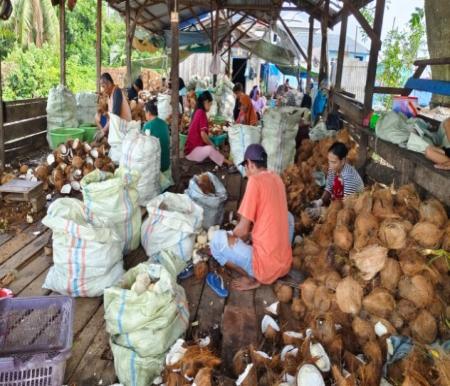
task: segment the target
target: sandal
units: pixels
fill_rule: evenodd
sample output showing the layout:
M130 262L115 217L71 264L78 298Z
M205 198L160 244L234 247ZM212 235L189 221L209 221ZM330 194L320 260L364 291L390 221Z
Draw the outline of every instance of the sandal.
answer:
M216 273L211 272L207 274L206 281L208 285L219 297L224 298L228 297L229 292L228 291L224 286L224 282L222 276Z
M182 280L188 279L189 277L193 276L194 272L194 267L192 262L190 262L186 267L178 276L179 279Z

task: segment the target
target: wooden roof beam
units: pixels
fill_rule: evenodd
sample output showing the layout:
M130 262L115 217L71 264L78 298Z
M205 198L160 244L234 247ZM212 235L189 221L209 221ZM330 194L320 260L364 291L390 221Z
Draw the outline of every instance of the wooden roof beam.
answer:
M320 22L321 22L323 15L324 10L317 6L303 0L295 0L297 1L292 1L296 6L298 10L299 11L308 13L311 16ZM333 17L329 17L328 26L330 28L332 28L331 19Z
M227 40L228 36L230 36L235 29L242 24L244 20L248 17L245 13L241 18L232 25L225 35L225 36L222 37L219 42L219 46L223 44L226 38Z
M345 11L343 6L341 9L341 10L334 15L331 22L333 26L341 22L343 15L344 17ZM364 7L373 1L374 0L353 0L353 4L356 9L360 9L360 8Z
M308 58L306 54L302 48L289 28L281 17L279 17L279 19L280 21L287 33L293 43L299 51L301 55L307 63L308 59Z
M350 0L343 0L344 3L347 8L347 9L356 19L367 34L371 39L373 44L375 44L379 46L381 46L381 39L370 25L367 20L358 9L354 6L352 1Z

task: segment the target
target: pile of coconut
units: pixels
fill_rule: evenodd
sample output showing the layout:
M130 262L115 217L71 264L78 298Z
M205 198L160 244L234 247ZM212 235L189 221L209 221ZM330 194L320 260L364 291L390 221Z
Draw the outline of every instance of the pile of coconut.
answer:
M336 137L329 137L317 142L309 140L303 140L300 146L297 150L297 163L289 166L281 176L286 187L287 197L289 209L295 216L300 218L300 215L306 204L320 196L322 190L315 182L316 172L321 172L324 178L327 174L328 170L328 151L331 145L336 141L344 143L349 149L348 159L351 164L357 159L357 145L351 137L347 128L337 132ZM312 226L312 222L304 213L302 221L299 220L296 225L297 232L302 232Z
M116 166L108 156L109 146L105 138L101 143L95 142L91 143L83 142L78 139L70 140L63 144L61 144L52 153L47 156L46 161L42 163L33 170L26 165L20 166L20 174L19 178L36 179L44 182L44 190L53 189L60 194L69 194L73 191L78 192L81 190L80 182L83 177L95 169L97 169L107 172L114 172Z
M450 282L449 278L450 256L450 223L445 209L439 201L431 198L422 202L412 185L403 186L395 192L389 188L376 185L369 191L332 204L309 236L296 245L294 252L294 267L307 272L310 277L300 285L297 297L290 287L280 286L276 290L280 301L291 302L292 317L298 319L299 331L303 336L310 336L311 344L320 343L325 351L327 367L315 362L325 381L331 378L340 385L379 385L387 357L394 349L389 338L393 336L410 337L415 344L426 345L450 339L449 321L450 317ZM432 357L423 349L385 368L385 377L394 384L400 384L409 378L407 385L439 385L442 377L433 365ZM424 357L422 365L417 369L410 367L411 356L416 360L417 356ZM341 384L338 378L346 379L346 373L349 378ZM425 379L428 383L420 383L418 379Z

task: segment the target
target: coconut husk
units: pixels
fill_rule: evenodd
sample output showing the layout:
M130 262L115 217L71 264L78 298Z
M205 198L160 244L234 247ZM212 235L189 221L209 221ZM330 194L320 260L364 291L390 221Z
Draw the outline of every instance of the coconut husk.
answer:
M211 195L215 194L215 188L209 177L209 175L205 173L199 175L196 180L197 184L201 190L205 195Z
M258 384L258 381L256 368L253 364L249 364L246 368L243 373L240 374L238 380L236 381L236 385L239 386L254 386Z
M432 314L434 318L438 319L445 315L446 309L446 304L442 301L436 296L435 296L431 302L427 307L427 310Z
M411 321L415 319L417 314L417 308L414 303L409 300L405 299L400 299L397 303L396 311L403 319L407 321Z
M314 298L315 292L318 286L314 279L310 278L308 278L299 286L301 293L301 298L308 309L312 309L314 306Z
M405 205L412 208L419 208L421 201L419 196L415 189L414 184L407 184L409 185L404 185L399 188L394 196L396 204Z
M447 250L445 251L450 251L450 222L448 222L444 232L443 240L442 245L442 249Z
M321 251L321 250L320 246L315 243L314 241L309 238L305 238L307 239L304 239L303 244L304 255L307 256L314 256L318 255Z
M198 372L194 380L194 384L197 386L212 386L212 369L210 368L203 368L198 371Z
M445 226L448 220L448 217L446 211L441 202L436 199L432 198L421 203L419 208L420 222L426 222L431 223L435 225L439 228L441 228Z
M339 307L342 312L356 315L360 311L362 304L363 290L359 283L350 277L346 277L339 283L336 289L336 300Z
M300 215L300 225L302 230L305 231L311 229L314 224L314 222L310 215L305 211L302 211Z
M376 245L370 245L358 252L353 253L349 256L355 263L355 264L361 273L361 277L365 280L371 280L377 273L383 269L387 258L387 254L388 250L386 248Z
M352 222L353 224L354 217L354 213L352 209L343 207L337 214L336 223L337 226L342 225L349 227Z
M424 248L434 249L438 249L441 243L444 233L444 231L438 228L434 223L428 222L418 222L413 228L410 233L411 237Z
M292 264L293 268L297 270L301 270L303 266L303 261L301 257L297 256L293 256L293 259Z
M370 240L377 235L379 223L375 216L370 213L363 213L356 216L355 220L354 239L354 248L359 250L367 246Z
M305 315L306 311L306 306L302 300L301 298L294 298L292 301L291 309L294 319L299 320Z
M182 376L178 373L176 373L172 372L168 374L166 381L167 386L184 386L186 382L186 381L183 376Z
M353 236L351 232L349 230L346 225L337 225L333 233L333 237L334 245L340 249L341 249L348 252L352 247L353 245Z
M333 339L326 346L326 350L333 364L334 363L340 363L342 358L342 356L344 349L344 342L342 336L338 335L335 335Z
M434 297L434 289L430 281L422 275L416 275L412 277L404 276L400 279L398 287L400 297L411 301L416 307L421 308L426 306L430 304Z
M360 318L361 317L355 317L353 320L352 325L352 329L354 333L357 337L360 343L360 344L364 344L366 342L370 340L375 340L376 338L375 331L374 333L373 325L369 322Z
M288 303L292 300L293 294L293 288L290 286L278 283L276 283L274 287L275 292L277 297L280 302L284 303Z
M327 273L325 279L325 284L326 288L330 290L335 291L337 286L341 280L341 277L338 272L334 271L330 271L332 272Z
M391 294L386 290L382 288L375 288L372 292L363 299L363 306L366 311L371 314L384 318L388 318L395 309L395 301Z
M314 308L316 312L319 312L324 313L330 310L331 306L332 298L332 296L329 291L324 285L318 287L314 293Z
M245 371L245 369L250 362L251 364L251 359L249 351L246 347L245 349L241 349L237 351L233 358L233 370L236 377L237 377Z
M322 343L326 345L332 342L336 336L336 329L334 319L331 313L324 313L326 314L321 314L314 318L312 327L313 333L314 338L319 340Z
M403 221L393 220L384 220L381 224L378 233L378 237L382 244L389 249L393 249L397 250L405 248L406 244L407 235L412 226L408 223Z
M408 221L412 224L416 223L418 221L419 217L418 209L404 205L397 205L395 208L395 212L398 214L401 219Z
M391 315L389 319L389 322L393 325L396 330L400 331L404 325L405 321L404 320L398 312L399 311L394 310Z
M386 319L373 315L369 315L369 319L372 324L373 324L376 335L381 336L385 336L383 335L378 333L377 324L377 323L381 323L383 327L384 330L386 330L386 335L393 335L397 334L397 331L390 321Z
M387 258L384 266L382 270L380 271L381 285L385 288L391 292L393 292L397 289L398 282L401 276L401 270L399 262L396 260L391 258Z
M442 348L438 347L433 349L436 354L437 352L437 358L435 358L435 366L438 372L439 380L442 385L450 385L450 353L445 352Z
M373 200L372 195L370 191L366 191L360 194L359 194L353 208L356 214L359 215L364 213L367 214L372 212L373 202Z
M429 344L433 343L437 336L437 325L436 320L430 312L426 310L420 310L415 320L411 322L410 326L412 333L413 338L424 344Z
M343 376L338 367L339 366L333 365L332 367L332 371L333 377L336 383L336 386L356 386L357 384L354 375L350 375L346 377Z

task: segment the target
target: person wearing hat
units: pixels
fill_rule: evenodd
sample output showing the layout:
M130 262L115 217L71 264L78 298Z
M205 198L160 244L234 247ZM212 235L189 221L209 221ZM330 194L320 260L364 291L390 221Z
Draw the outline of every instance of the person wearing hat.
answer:
M292 263L292 251L291 246L294 230L293 216L288 213L287 199L283 182L277 174L267 170L267 154L264 148L258 144L251 144L245 151L244 160L241 164L245 169L248 180L244 196L239 209L240 220L232 232L220 230L215 233L211 243L211 253L221 266L225 266L243 275L232 282L232 288L239 290L249 290L257 287L261 284L271 284L288 273ZM252 245L245 242L250 239L251 234Z

